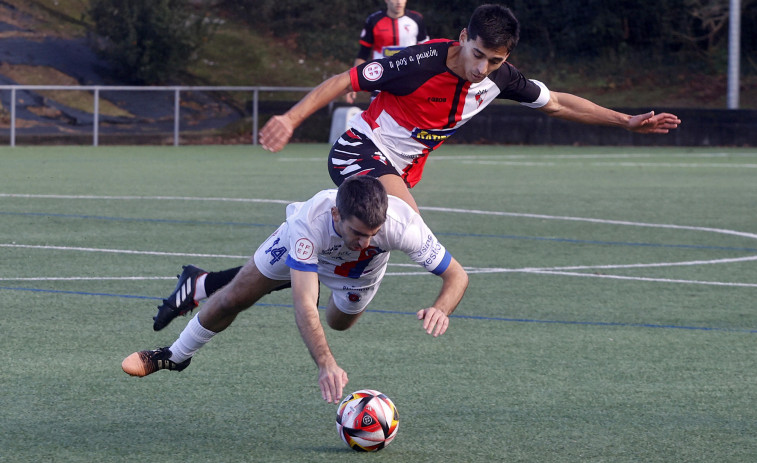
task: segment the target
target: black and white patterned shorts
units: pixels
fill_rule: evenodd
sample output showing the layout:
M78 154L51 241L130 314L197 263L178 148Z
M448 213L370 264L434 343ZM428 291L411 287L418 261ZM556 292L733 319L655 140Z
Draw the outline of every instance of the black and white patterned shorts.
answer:
M356 175L366 175L376 178L386 175L395 175L400 176L400 174L386 157L382 154L371 140L363 134L351 128L343 134L332 146L328 159L328 170L333 182L338 186L347 178Z

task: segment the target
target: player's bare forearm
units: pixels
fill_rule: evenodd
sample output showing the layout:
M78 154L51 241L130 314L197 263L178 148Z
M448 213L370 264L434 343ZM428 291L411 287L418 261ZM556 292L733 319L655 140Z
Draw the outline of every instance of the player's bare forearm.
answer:
M468 286L468 278L467 274L460 264L453 257L449 266L441 276L443 281L441 290L433 306L421 310L417 312L418 319L423 321L422 327L427 333L437 337L445 332L449 324L449 316L456 308L459 304Z
M351 87L349 72L345 71L328 79L312 90L301 100L283 115L273 117L265 124L260 133L259 140L263 148L272 152L280 151L290 140L294 130L306 119L315 112L325 106L339 96L347 92Z
M632 132L643 133L667 133L671 130L677 128L681 121L675 114L663 113L655 115L654 111L633 116L606 108L581 97L569 93L551 92L549 102L541 108L541 111L552 117L585 124L600 125L623 128Z
M343 388L348 382L347 374L336 362L328 345L317 309L318 283L317 273L311 272L304 272L292 270L292 289L296 324L303 340L309 352L319 369L318 382L322 394L322 398L328 402L338 403L343 393Z
M468 275L456 259L452 258L448 267L441 275L443 281L441 290L433 306L444 312L446 315L450 315L458 306L467 288L469 280Z
M626 128L631 116L603 107L583 98L567 93L555 92L551 92L549 101L541 110L550 116L566 120L588 124L611 126Z
M336 98L352 89L349 74L349 70L328 79L312 90L307 95L288 111L283 115L290 119L294 125L294 127L298 127L302 122L315 112L324 107Z
M633 116L615 111L596 104L586 99L567 93L551 92L550 101L541 110L550 116L566 120L587 124L618 127L634 132L646 134L656 133L661 134L667 133L672 129L676 129L681 122L676 115L665 113L657 114L650 112Z
M318 286L317 274L313 272L306 272L291 270L292 276L292 290L296 324L303 340L311 356L319 368L336 363L326 340L325 333L321 324L317 308Z

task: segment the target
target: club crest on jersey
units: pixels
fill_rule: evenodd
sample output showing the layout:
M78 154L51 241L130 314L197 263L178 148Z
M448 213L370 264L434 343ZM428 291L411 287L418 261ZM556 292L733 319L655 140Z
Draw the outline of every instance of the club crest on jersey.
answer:
M301 260L307 260L312 256L314 251L314 247L311 241L306 238L300 238L295 244L295 253L297 258Z
M478 92L474 97L477 104L480 107L483 102L484 102L484 98L487 92L487 89L483 89Z
M457 129L433 130L415 128L410 136L417 141L423 144L427 147L432 150L445 141L456 132Z
M380 79L383 74L383 67L380 63L376 62L372 62L364 67L362 73L365 79L372 82Z

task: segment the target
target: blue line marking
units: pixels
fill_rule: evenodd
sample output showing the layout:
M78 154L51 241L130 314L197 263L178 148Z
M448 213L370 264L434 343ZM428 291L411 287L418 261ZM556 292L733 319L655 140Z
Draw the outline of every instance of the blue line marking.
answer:
M601 327L638 328L659 329L669 329L680 330L756 334L757 329L712 327L700 326L670 325L661 324L589 321L554 320L546 320L483 316L452 314L450 318L461 319L504 322L511 323L525 323L592 326ZM104 293L96 293L80 291L52 290L35 288L15 287L6 287L0 286L0 290L17 291L24 291L45 293L108 297L163 301L158 297ZM408 312L391 310L371 309L366 309L366 312L385 314L408 315L415 315L415 312ZM281 304L257 303L256 306L269 307L293 308L292 304Z

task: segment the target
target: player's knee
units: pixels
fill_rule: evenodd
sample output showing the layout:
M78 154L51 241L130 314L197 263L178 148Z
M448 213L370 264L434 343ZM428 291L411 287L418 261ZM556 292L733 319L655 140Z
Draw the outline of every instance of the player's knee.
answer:
M334 311L327 311L327 323L330 328L337 331L345 331L355 324L361 313L353 314L347 314L338 310L334 307Z
M337 322L333 320L328 320L328 324L330 328L336 331L344 331L348 329L351 325L352 324L345 324Z

